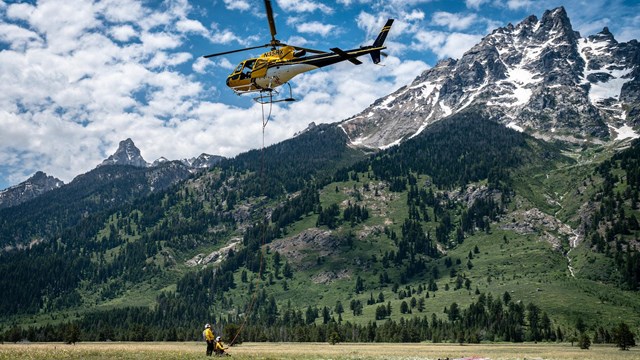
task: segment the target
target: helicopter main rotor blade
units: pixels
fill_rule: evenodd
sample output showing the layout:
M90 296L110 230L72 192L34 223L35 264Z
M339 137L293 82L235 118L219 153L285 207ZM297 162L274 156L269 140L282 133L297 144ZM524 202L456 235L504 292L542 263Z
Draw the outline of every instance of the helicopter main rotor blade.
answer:
M304 50L311 53L320 54L325 54L329 52L318 50L297 46L291 46L298 50Z
M272 37L272 43L275 43L274 44L278 42L275 37L276 33L277 33L275 25L274 17L273 16L273 12L270 0L265 0L265 7L269 24L270 30Z
M207 58L223 55L234 53L251 50L271 46L271 44L264 44L266 45L262 45L251 47L241 49L233 50L217 53L206 55L202 57Z

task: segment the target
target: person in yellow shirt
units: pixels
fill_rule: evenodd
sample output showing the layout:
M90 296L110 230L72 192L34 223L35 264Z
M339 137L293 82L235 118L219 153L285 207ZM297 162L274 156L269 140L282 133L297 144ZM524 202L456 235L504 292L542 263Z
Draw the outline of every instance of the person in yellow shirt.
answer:
M219 335L216 339L215 343L215 347L214 351L217 356L222 356L224 355L229 356L229 354L224 351L227 349L225 349L220 337Z
M207 344L206 355L207 356L212 356L212 354L214 350L214 342L215 336L211 328L210 324L207 323L203 332L203 336Z

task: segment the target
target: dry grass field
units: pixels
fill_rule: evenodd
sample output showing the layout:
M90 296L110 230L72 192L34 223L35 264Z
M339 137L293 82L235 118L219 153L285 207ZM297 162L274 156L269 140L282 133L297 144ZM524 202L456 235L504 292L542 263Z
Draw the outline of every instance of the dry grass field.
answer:
M246 343L230 348L231 359L301 359L305 360L324 359L379 359L402 360L433 359L487 359L496 360L517 359L521 360L528 359L572 359L589 360L640 359L640 349L634 348L630 351L621 351L611 346L592 346L590 350L580 350L577 346L573 347L569 344L490 344L472 345L432 344L425 343L419 344L342 344L332 345L325 343ZM58 343L0 344L0 359L142 359L204 359L205 345L202 343L186 342L188 343L80 343L76 345L69 345Z

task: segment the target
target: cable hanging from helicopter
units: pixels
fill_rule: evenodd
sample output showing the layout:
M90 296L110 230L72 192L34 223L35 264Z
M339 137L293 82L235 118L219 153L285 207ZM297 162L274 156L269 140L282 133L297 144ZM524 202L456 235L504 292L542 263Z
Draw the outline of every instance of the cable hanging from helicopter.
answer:
M362 64L358 57L369 54L374 64L378 64L384 54L382 50L387 48L383 45L394 19L389 18L372 45L360 47L356 49L345 50L335 47L328 52L283 43L275 37L277 33L270 0L264 0L272 40L267 44L206 55L203 57L208 58L261 48L266 47L271 47L270 51L264 53L258 57L243 60L226 79L226 85L239 95L250 93L260 93L254 100L262 104L294 101L289 80L300 74L344 61L348 61L356 65ZM286 84L289 88L289 97L274 99L273 95L280 93L275 89Z
M239 95L250 93L258 93L254 100L262 105L262 157L260 171L261 177L264 166L264 146L265 128L271 117L273 103L295 101L289 81L296 76L300 74L344 61L348 61L356 65L362 64L358 57L369 54L374 64L379 64L382 55L387 56L382 50L387 49L383 45L394 20L389 18L373 44L368 46L362 46L356 49L344 50L337 47L332 48L328 51L322 51L283 43L276 38L276 30L271 0L264 0L271 36L271 41L267 44L206 55L203 58L208 58L268 47L272 49L255 58L251 58L241 61L231 74L226 78L226 85ZM274 99L274 94L279 95L277 88L287 84L290 96ZM242 331L249 317L247 316L229 344L234 343ZM256 286L248 309L249 314L255 303L259 286ZM259 279L262 271L263 254L261 250L260 258ZM265 117L265 107L268 103L268 113ZM264 232L261 249L264 245Z

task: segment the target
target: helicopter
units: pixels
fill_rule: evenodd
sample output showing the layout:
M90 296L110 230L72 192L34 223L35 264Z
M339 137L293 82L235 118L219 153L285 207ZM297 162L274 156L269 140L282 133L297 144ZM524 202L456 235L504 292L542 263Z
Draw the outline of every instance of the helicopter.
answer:
M263 53L259 57L243 60L226 79L226 85L239 95L247 93L260 92L261 96L254 99L262 104L265 98L262 94L269 93L269 102L290 101L295 101L292 96L279 100L273 100L272 95L277 87L287 84L291 96L291 87L287 81L300 74L344 61L348 61L356 65L362 64L358 57L369 54L374 64L379 64L382 55L386 55L381 50L386 49L383 45L394 20L389 18L372 45L349 50L343 50L337 47L331 48L329 52L286 44L276 39L276 29L270 0L264 0L272 40L267 44L206 55L203 58L208 58L261 48L266 47L271 47L270 51ZM308 52L315 55L307 55Z

